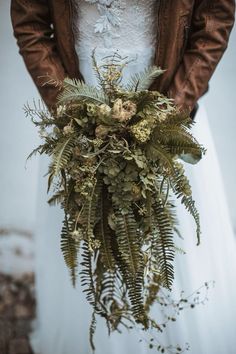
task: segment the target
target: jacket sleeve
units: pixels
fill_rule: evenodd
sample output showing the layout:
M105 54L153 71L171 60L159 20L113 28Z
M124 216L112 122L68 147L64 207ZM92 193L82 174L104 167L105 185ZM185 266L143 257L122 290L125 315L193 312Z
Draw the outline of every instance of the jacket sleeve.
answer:
M235 0L216 0L212 1L206 0L196 0L191 23L187 45L180 64L169 87L168 96L174 99L176 104L180 107L187 110L192 111L198 100L208 89L208 83L216 67L228 45L229 36L233 26L235 18Z
M66 74L59 56L53 34L53 29L51 21L49 5L47 0L11 0L11 17L14 33L19 47L19 51L23 58L27 68L47 106L51 107L55 104L57 95L60 87L47 83L50 77L57 80L63 80Z

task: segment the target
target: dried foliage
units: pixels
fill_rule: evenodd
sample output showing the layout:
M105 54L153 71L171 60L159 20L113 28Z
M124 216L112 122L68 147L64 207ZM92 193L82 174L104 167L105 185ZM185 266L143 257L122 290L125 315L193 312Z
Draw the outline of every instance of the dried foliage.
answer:
M49 199L50 204L60 203L66 213L61 234L61 248L74 285L79 272L87 299L94 309L90 332L90 341L94 350L93 337L96 325L96 314L101 315L106 320L109 331L118 330L120 326L141 325L143 329L155 328L159 331L159 326L149 315L149 309L159 299L158 294L161 288L171 289L174 277L174 268L173 263L177 247L174 240L175 235L179 234L175 212L175 206L171 196L176 195L195 220L198 245L200 241L200 224L199 215L192 196L191 187L181 162L197 163L206 151L196 140L191 133L191 128L194 123L187 112L180 112L171 100L157 91L148 90L150 85L163 71L159 67L153 66L148 68L142 73L134 75L126 86L122 85L122 61L118 54L104 58L104 62L99 67L93 51L92 57L95 72L99 82L98 87L93 87L76 80L64 79L64 90L60 93L56 111L49 112L41 107L32 109L27 106L26 111L40 131L45 143L36 148L33 153L48 154L52 159L48 172L48 191L54 183L54 195ZM77 255L81 252L81 262L78 266Z

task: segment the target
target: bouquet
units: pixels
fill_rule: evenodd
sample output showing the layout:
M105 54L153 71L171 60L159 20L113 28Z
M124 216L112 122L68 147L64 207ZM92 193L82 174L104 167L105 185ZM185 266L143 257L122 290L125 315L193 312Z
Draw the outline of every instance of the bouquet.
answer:
M59 93L56 109L49 111L43 107L25 107L26 112L38 128L45 142L34 150L29 157L36 153L49 155L51 160L48 170L48 193L53 187L53 194L48 201L51 205L59 202L64 211L64 218L61 233L61 250L75 286L78 273L88 302L94 307L90 330L90 343L94 350L93 338L97 314L105 319L109 331L119 330L120 326L141 325L142 329L155 328L160 331L160 326L149 314L151 306L157 301L160 289L165 288L171 290L174 274L173 260L177 249L174 238L179 235L178 224L173 196L177 197L195 220L197 243L200 243L200 224L199 215L192 196L191 187L181 160L190 163L197 163L206 151L191 134L191 128L194 123L187 112L180 111L171 99L157 91L148 90L149 86L164 71L156 66L149 66L142 72L131 77L126 85L122 85L122 71L125 65L117 53L104 58L102 65L98 65L94 50L92 56L94 71L98 80L98 87L92 86L78 80L66 78L62 83L64 89Z

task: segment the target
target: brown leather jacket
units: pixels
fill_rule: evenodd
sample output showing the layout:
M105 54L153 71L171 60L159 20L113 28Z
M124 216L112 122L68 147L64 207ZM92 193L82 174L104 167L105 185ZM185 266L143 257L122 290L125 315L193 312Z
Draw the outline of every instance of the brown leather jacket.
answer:
M191 111L195 108L198 100L208 89L208 83L227 46L230 33L234 23L235 15L235 0L160 0L160 5L156 16L159 22L158 31L158 37L154 63L167 71L150 86L150 90L156 89L175 99L176 104ZM11 15L14 32L19 47L27 68L31 75L43 99L50 108L54 105L59 88L48 84L44 85L45 79L44 74L61 80L67 76L85 81L79 69L79 64L74 45L75 33L73 26L76 14L76 0L11 0Z

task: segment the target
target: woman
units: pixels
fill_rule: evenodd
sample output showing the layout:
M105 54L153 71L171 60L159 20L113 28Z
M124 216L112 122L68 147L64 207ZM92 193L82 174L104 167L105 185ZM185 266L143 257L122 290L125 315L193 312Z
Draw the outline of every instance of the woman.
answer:
M206 113L202 105L196 114L198 100L207 90L209 81L226 48L234 20L235 3L231 0L216 0L211 2L206 0L76 0L72 1L56 0L35 0L31 1L13 0L11 10L14 32L27 67L41 94L49 108L54 106L59 88L48 84L48 77L61 80L66 76L78 78L92 84L96 84L91 61L91 51L95 46L98 60L115 50L122 55L134 59L124 71L124 81L132 74L140 71L149 64L157 64L167 71L151 85L149 89L157 89L171 97L180 108L188 109L197 122L193 132L209 151L206 158L188 171L195 198L201 215L204 240L200 249L196 249L193 239L194 228L182 210L178 210L183 235L187 235L184 244L187 254L177 261L174 295L180 290L193 291L206 280L216 280L216 288L213 299L203 308L198 307L193 313L186 312L180 316L175 327L168 327L163 339L166 344L190 341L191 353L228 354L234 352L234 335L232 331L232 322L236 317L233 301L236 295L231 286L235 281L236 263L232 254L236 250L215 150L208 124ZM71 287L70 280L60 252L59 237L63 215L59 207L49 208L46 202L46 181L43 177L47 170L48 160L42 157L39 184L37 241L37 279L38 325L34 334L33 343L35 351L42 354L83 354L90 353L87 338L91 311L85 300L80 287L75 290ZM107 339L104 322L99 320L97 333L95 338L98 354L125 354L130 352L149 353L146 342L138 343L139 333L124 332L121 337L117 332ZM215 201L216 191L219 199L217 205ZM225 235L223 244L221 234L224 230ZM226 268L224 258L229 262Z

